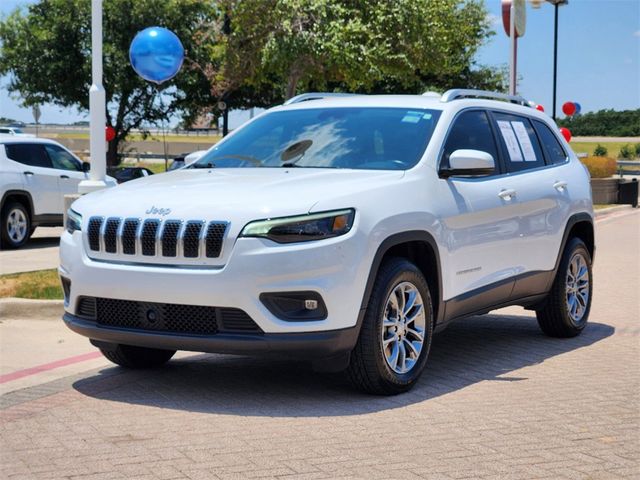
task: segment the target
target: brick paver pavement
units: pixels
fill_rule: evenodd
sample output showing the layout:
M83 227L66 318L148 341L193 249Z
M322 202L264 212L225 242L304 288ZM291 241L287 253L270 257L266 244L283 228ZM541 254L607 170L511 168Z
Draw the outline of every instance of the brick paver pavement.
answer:
M91 372L3 395L0 416L2 478L164 479L269 478L294 479L339 478L456 479L465 478L560 479L640 478L640 330L639 277L640 213L599 221L595 276L595 294L590 326L580 337L563 341L542 336L531 313L515 308L459 322L435 338L429 366L417 388L407 394L390 398L372 397L355 392L341 376L314 373L304 365L226 356L203 355L173 362L166 369L149 372L125 372L115 367Z

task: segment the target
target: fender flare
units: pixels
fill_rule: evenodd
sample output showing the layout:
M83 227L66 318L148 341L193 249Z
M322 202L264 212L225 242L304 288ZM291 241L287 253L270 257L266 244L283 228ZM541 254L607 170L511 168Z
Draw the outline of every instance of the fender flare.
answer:
M9 196L16 195L24 197L27 199L29 212L33 220L34 214L33 200L31 195L28 191L22 190L13 190L9 190L5 192L0 203L0 211L5 207L6 201Z
M436 316L434 326L441 322L444 312L442 296L442 278L439 249L436 240L429 232L421 230L411 230L413 231L402 232L394 234L388 237L379 245L372 261L356 325L359 335L359 333L369 301L372 290L382 261L387 252L392 248L398 245L411 242L423 242L428 244L433 251L436 261L435 268L437 273L438 303L439 308Z

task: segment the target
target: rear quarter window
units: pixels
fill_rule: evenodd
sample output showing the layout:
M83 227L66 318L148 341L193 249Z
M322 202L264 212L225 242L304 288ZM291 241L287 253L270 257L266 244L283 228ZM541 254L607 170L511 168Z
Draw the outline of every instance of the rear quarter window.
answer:
M568 160L568 156L557 137L546 124L538 120L533 120L533 123L538 134L549 163L552 164L557 164L564 163Z

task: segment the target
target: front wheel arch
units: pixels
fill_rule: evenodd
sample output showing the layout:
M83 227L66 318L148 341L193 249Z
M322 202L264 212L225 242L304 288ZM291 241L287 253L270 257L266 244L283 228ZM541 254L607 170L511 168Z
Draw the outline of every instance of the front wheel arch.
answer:
M358 331L361 327L362 323L376 278L383 261L389 258L404 258L417 266L428 281L433 307L434 326L442 320L443 313L442 286L442 280L439 250L435 239L428 231L416 230L394 234L388 237L380 244L374 256L367 280L357 323Z

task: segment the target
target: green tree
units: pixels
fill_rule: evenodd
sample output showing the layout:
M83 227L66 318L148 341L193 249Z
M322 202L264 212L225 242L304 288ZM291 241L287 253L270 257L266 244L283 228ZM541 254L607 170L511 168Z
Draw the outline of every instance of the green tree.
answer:
M640 109L619 111L609 109L595 112L591 112L568 118L558 120L558 125L570 128L573 135L578 136L640 136Z
M227 77L243 78L246 85L255 87L270 82L288 99L300 91L325 88L361 92L417 92L427 87L442 88L457 86L504 89L504 71L477 67L474 62L476 51L491 34L483 2L478 0L396 0L392 2L385 0L227 0L226 8L231 18L231 31L228 39L224 69Z
M153 25L164 26L174 31L182 41L188 56L203 56L198 50L205 47L193 41L192 33L207 25L218 12L209 4L196 0L110 0L103 3L104 55L104 84L107 101L107 123L116 129L116 139L110 143L107 158L110 165L116 164L118 147L131 130L155 124L180 110L191 108L190 96L197 97L203 83L203 75L195 69L186 69L172 80L164 84L161 97L156 87L138 76L129 65L128 51L131 41L138 31ZM9 75L8 91L20 94L25 106L47 103L88 111L88 92L91 82L91 21L90 0L42 0L28 6L27 10L17 10L0 22L0 75Z

